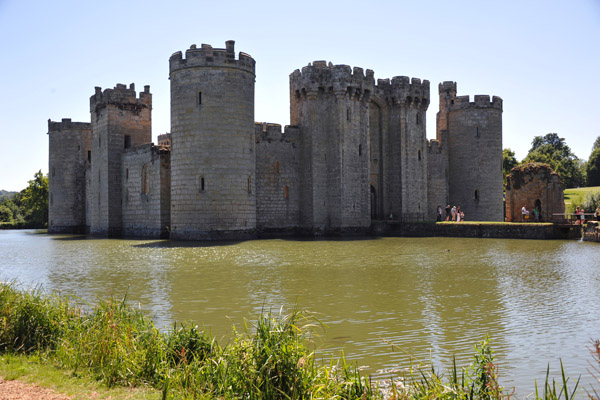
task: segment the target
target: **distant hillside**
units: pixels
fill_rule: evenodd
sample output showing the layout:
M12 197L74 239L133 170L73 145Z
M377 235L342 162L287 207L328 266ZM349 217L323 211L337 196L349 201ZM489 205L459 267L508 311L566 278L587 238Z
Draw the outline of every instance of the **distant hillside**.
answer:
M0 190L0 201L2 201L6 199L10 199L14 197L18 192L7 191L5 190Z

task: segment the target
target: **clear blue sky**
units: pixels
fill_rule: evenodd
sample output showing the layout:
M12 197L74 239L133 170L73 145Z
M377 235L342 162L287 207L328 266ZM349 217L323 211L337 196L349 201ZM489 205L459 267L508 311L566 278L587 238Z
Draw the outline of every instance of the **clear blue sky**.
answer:
M149 84L153 95L153 137L170 130L168 59L172 53L203 42L221 48L228 39L236 40L236 51L248 52L257 62L255 120L289 125L289 73L315 60L321 60L373 69L376 79L403 75L430 80L432 99L427 115L428 137L435 137L435 115L437 111L437 83L447 80L457 81L459 95L487 94L501 96L504 101L504 146L513 149L520 160L526 155L534 136L554 132L563 137L577 156L587 161L594 140L600 133L600 79L600 0L462 1L296 1L112 1L48 1L0 0L0 133L3 149L0 159L0 190L22 190L37 170L48 171L47 119L58 121L65 118L89 123L89 99L95 87L112 88L117 83L135 83L138 90Z

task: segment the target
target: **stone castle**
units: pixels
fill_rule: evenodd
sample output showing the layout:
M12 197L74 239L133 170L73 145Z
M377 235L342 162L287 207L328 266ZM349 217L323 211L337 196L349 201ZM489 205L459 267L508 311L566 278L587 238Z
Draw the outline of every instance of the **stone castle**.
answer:
M234 54L234 41L226 41L226 49L192 45L184 54L177 52L170 57L171 113L171 133L158 136L158 145L151 142L152 96L148 85L137 95L133 84L103 90L97 87L90 99L91 122L48 122L49 148L49 232L82 232L107 236L164 237L193 240L216 239L240 239L294 233L317 235L368 231L375 220L392 220L396 223L435 220L437 205L459 204L469 220L500 221L504 219L502 165L502 98L485 95L457 96L456 82L439 83L440 108L437 117L437 139L426 139L426 113L430 100L429 81L402 76L374 81L374 71L317 61L290 74L291 124L282 130L281 125L254 122L255 59L244 53Z

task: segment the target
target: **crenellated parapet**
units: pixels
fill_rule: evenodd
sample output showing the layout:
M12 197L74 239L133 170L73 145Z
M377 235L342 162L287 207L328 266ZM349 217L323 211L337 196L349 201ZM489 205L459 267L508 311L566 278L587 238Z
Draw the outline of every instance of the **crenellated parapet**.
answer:
M139 97L136 96L135 86L132 82L128 88L123 84L118 84L112 89L105 89L103 92L101 87L95 87L95 93L90 98L90 112L94 112L104 108L107 106L112 105L122 109L138 112L145 108L152 109L152 98L149 85L144 86L144 91L139 93Z
M470 101L470 95L465 95L463 96L458 96L454 98L453 102L449 107L453 110L466 109L475 108L480 109L484 108L495 109L502 111L502 99L497 96L492 96L491 100L489 95L474 95L474 101Z
M427 149L429 154L441 154L445 148L443 140L432 139L428 141L427 145Z
M378 97L384 99L391 104L405 104L412 107L420 108L426 110L430 102L430 83L427 79L422 81L417 78L410 78L406 76L398 76L391 79L378 79L376 89Z
M299 139L300 133L299 127L286 125L283 130L280 124L262 122L264 123L256 122L255 125L255 137L256 143L267 142L269 143L274 142L293 142Z
M63 118L61 122L52 121L48 118L48 133L59 132L69 132L76 131L89 130L92 124L85 122L73 122L68 118Z
M497 96L481 95L474 95L474 101L470 102L470 95L457 96L457 83L452 81L445 81L438 86L440 99L440 109L446 109L447 111L474 108L479 108L477 109L485 108L496 109L502 112L502 99Z
M230 40L226 42L226 49L215 48L207 44L202 44L199 49L194 43L185 53L185 59L181 51L174 53L169 59L170 72L188 68L201 67L222 67L237 68L255 74L255 60L248 54L240 52L237 59L235 57L234 46L236 41Z
M368 68L365 73L363 69L358 67L351 68L349 65L334 65L325 61L316 61L302 68L302 70L296 69L290 76L290 87L292 92L297 98L306 97L315 97L320 94L331 93L340 98L346 96L351 99L368 101L375 87L374 82L374 72Z

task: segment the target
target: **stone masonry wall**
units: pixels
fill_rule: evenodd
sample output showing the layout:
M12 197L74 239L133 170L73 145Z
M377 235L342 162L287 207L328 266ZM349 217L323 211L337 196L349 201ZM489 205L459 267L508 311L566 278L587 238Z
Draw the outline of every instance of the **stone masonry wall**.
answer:
M564 214L565 210L564 199L564 185L560 179L559 175L553 171L549 165L538 163L529 163L513 168L507 178L506 189L506 216L508 221L515 222L522 222L522 207L526 206L528 211L532 212L538 201L541 206L541 214L542 220L548 222L552 221L552 214Z
M151 144L147 144L138 147L126 149L123 155L122 171L123 193L123 235L130 237L150 237L155 238L168 237L170 202L170 152L162 150Z
M366 75L360 67L352 69L346 65L333 65L324 61L317 61L301 69L294 71L290 76L290 88L292 124L299 127L301 131L300 161L302 166L300 180L302 188L300 216L302 228L317 231L366 227L370 225L369 161L368 138L369 98L374 88L373 71L367 70Z
M427 180L428 204L425 216L425 220L435 220L437 216L437 207L440 206L444 209L448 203L448 155L446 139L443 137L441 142L437 140L431 140L427 149L428 153L427 160ZM445 212L443 212L441 217L445 218Z
M473 102L469 102L469 96L461 96L448 99L442 92L444 85L440 85L440 114L446 115L447 121L449 172L449 200L452 205L460 206L465 215L466 219L478 221L502 221L504 216L502 189L502 100L495 96L491 99L486 95L476 95ZM438 124L442 118L438 117Z
M92 234L117 236L121 234L122 224L122 173L121 168L123 150L127 147L132 147L151 142L151 115L152 99L148 86L136 97L135 87L132 83L129 88L122 84L117 84L115 88L102 90L98 86L94 95L90 99L90 110L92 122L92 142L91 151L92 167L91 186L94 197L88 205L91 209L91 215L90 230Z
M172 170L171 201L171 237L177 239L240 239L251 237L256 227L256 194L254 126L254 59L241 52L236 60L233 41L228 41L226 49L216 49L207 44L198 49L194 44L185 52L185 59L180 51L170 57L171 109L171 160Z
M274 229L286 229L299 227L300 219L299 202L301 189L299 182L299 130L295 127L286 126L283 134L280 125L272 124L265 124L256 123L255 127L256 147L256 188L257 210L257 227L259 231Z
M86 224L86 178L85 174L88 161L88 152L90 148L90 123L73 122L69 119L62 119L62 122L56 122L48 121L49 148L49 208L48 231L52 233L84 233Z

